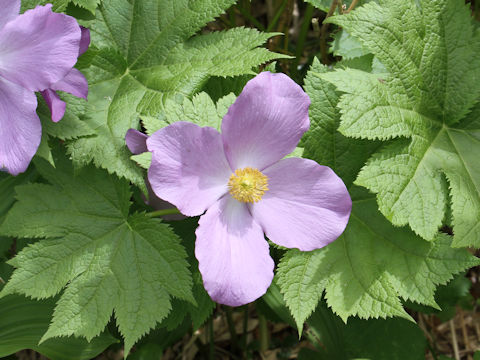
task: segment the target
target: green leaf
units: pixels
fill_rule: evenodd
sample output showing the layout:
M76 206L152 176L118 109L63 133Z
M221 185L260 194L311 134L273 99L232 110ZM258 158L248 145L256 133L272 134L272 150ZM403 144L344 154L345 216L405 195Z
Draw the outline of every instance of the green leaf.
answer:
M325 12L328 12L333 0L304 0L307 2L311 4L315 7ZM351 5L353 1L351 0L346 0L342 2L347 8ZM357 7L370 1L372 0L361 0L357 2ZM338 5L335 11L338 12Z
M480 262L465 249L451 249L449 236L438 234L434 243L425 241L406 228L394 228L379 212L374 198L364 190L352 185L355 173L378 144L365 141L347 138L335 131L340 115L336 106L339 96L334 87L322 79L327 69L315 61L305 81L306 90L312 100L310 111L311 128L304 138L305 155L334 169L344 180L348 187L353 200L353 208L349 223L343 235L325 248L311 252L301 252L297 250L289 250L282 259L277 270L278 283L299 329L317 305L324 292L329 305L343 320L356 315L363 318L398 316L411 319L402 306L400 298L436 307L434 296L436 286L447 282L453 275Z
M69 144L69 152L77 166L92 162L96 165L127 179L138 185L143 186L142 172L130 158L130 154L125 145L124 137L128 128L138 128L138 119L157 118L165 108L167 99L172 99L179 93L188 98L201 89L210 76L234 76L253 73L252 68L273 59L287 57L259 47L276 33L261 33L254 29L239 28L202 35L194 35L206 24L234 4L235 0L181 0L173 2L169 0L139 0L132 3L126 0L105 0L97 11L96 19L91 26L92 43L98 50L90 68L84 71L89 82L89 97L88 124L95 129L96 135L75 140Z
M459 306L467 310L472 310L475 301L470 293L470 289L472 288L472 283L469 278L465 277L465 273L460 273L453 278L447 285L439 286L435 295L435 299L440 309L437 309L430 307L409 302L404 305L414 311L421 312L425 314L433 314L443 322L446 322L451 319L456 315Z
M455 274L480 263L478 259L469 254L466 250L450 248L450 238L446 235L438 235L435 243L426 242L405 228L395 228L378 213L374 199L367 199L354 200L350 222L344 234L333 243L323 249L307 253L291 250L281 260L278 270L278 282L299 328L316 306L324 291L329 306L345 321L351 316L357 315L362 318L398 316L411 319L403 309L400 298L436 307L434 293L437 285L446 283Z
M0 299L0 317L2 320L0 324L0 337L2 340L0 344L0 356L4 357L24 349L32 349L53 360L87 360L93 358L104 350L110 345L118 341L108 333L104 333L88 342L84 339L72 337L48 340L38 345L39 340L48 328L55 305L54 299L42 300L43 301L33 300L17 295L10 295Z
M140 154L131 156L131 159L135 161L138 165L144 169L148 170L150 166L152 158L152 153L150 152L145 152Z
M300 145L304 147L303 157L312 159L320 164L328 166L334 169L348 187L352 184L358 172L372 152L376 150L380 146L380 142L371 142L364 140L348 139L337 131L340 117L340 112L337 106L339 100L340 94L335 90L335 86L321 79L322 74L327 73L327 68L320 64L316 57L305 79L305 90L310 97L312 101L309 109L309 113L311 122L310 129L302 138Z
M195 230L198 226L198 218L188 218L181 221L173 221L170 223L174 230L181 238L186 248L189 259L189 263L192 264L193 272L193 295L196 301L197 305L181 300L176 300L172 307L176 310L171 312L169 317L162 323L169 331L173 331L174 329L178 328L187 315L189 315L194 331L204 324L215 308L215 304L205 290L203 284L202 277L198 269L198 262L194 254L195 234Z
M158 130L170 124L180 121L186 121L194 123L202 127L207 126L213 127L219 131L223 117L235 100L236 96L232 94L225 96L218 100L216 105L206 92L202 92L193 96L192 100L183 97L177 100L167 100L164 112L157 118L147 117L143 119L143 123L146 129L148 134L152 134Z
M73 3L74 4L88 10L89 11L94 14L96 9L101 2L101 0L71 0ZM59 0L61 1L63 0Z
M215 102L226 94L232 93L238 96L241 92L248 81L255 76L249 74L245 75L225 78L221 77L212 77L207 81L202 90L208 93Z
M294 328L296 327L295 321L289 312L287 306L278 286L275 282L272 282L267 291L261 298L256 301L256 310L267 317L270 321L283 322L289 325Z
M101 2L101 0L24 0L22 2L22 11L33 8L38 5L44 5L50 3L54 6L52 7L55 12L65 12L70 2L70 1L74 4L87 10L94 14L97 7Z
M468 115L480 97L480 32L472 26L469 9L462 0L416 1L412 0L399 2L387 0L381 5L370 3L347 15L335 17L328 20L341 26L358 39L378 58L391 75L374 75L352 70L340 70L323 76L344 93L338 105L342 114L341 132L347 136L366 139L396 140L372 156L357 177L356 183L376 193L380 211L395 225L400 226L408 224L419 236L431 241L445 220L450 198L452 208L454 237L453 246L480 246L480 173L476 156L480 151L480 123L477 109Z
M29 9L31 9L37 6L38 5L44 5L48 3L52 3L52 10L56 12L63 12L66 8L70 0L24 0L22 1L21 2L21 13Z
M426 340L422 331L415 323L399 319L371 319L367 321L355 318L349 320L348 324L343 323L327 308L325 304L321 303L308 321L309 326L307 336L320 352L316 352L317 356L312 358L344 360L357 359L393 360L413 359L420 360L425 358Z
M32 169L30 167L27 171L17 176L13 176L9 174L4 172L0 172L0 219L11 207L15 200L14 195L15 195L14 188L19 185L32 181L36 180L38 176L36 172Z
M332 46L332 51L335 56L340 56L344 59L351 59L369 54L370 52L362 46L360 42L349 34L344 30L342 29L333 35L334 40Z
M38 299L53 297L65 288L56 306L52 323L42 341L53 337L73 335L82 336L90 340L102 331L114 311L119 329L125 339L126 353L138 339L168 314L171 308L170 297L174 296L195 303L191 292L192 282L184 249L180 244L178 238L167 225L141 214L129 215L130 193L128 183L92 167L83 168L74 175L69 163L59 158L55 169L43 161L36 161L36 167L51 184L34 184L16 187L17 201L0 227L0 233L5 235L34 238L41 237L46 239L34 243L24 249L9 263L17 268L2 292L2 296L13 293L19 293Z
M87 108L87 104L85 100L63 92L60 97L67 103L67 107L64 116L58 123L54 123L51 119L51 113L42 97L38 97L39 102L38 103L37 111L42 123L42 130L49 135L63 140L67 140L85 136L89 136L95 133L93 129L85 122L85 113Z

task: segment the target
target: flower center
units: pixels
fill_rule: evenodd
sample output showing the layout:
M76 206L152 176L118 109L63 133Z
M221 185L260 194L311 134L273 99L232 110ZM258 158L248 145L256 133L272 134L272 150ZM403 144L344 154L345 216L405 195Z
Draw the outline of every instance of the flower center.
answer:
M230 194L237 200L241 202L250 203L258 202L268 189L268 178L258 170L254 168L247 167L245 168L235 170L235 173L231 175L228 184Z

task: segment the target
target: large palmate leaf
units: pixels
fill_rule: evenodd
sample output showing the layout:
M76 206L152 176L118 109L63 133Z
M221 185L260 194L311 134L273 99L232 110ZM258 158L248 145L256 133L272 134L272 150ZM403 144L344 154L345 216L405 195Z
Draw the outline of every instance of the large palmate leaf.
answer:
M363 318L398 316L410 318L403 308L400 298L436 307L434 293L437 285L446 283L455 274L469 267L479 264L479 260L463 249L450 248L451 238L445 234L437 235L435 242L428 242L419 237L407 228L396 228L378 212L374 196L352 184L354 175L378 144L363 140L349 139L334 131L339 124L340 113L336 106L340 95L335 91L335 87L321 78L327 71L316 60L306 79L305 88L312 100L310 115L312 125L303 142L305 149L304 155L332 168L345 180L353 200L353 208L349 223L343 235L325 248L311 252L301 252L297 250L289 250L280 262L278 272L278 283L300 330L304 321L315 308L324 291L329 306L343 319L356 315Z
M480 246L480 171L477 156L480 152L480 104L480 31L473 26L468 8L462 0L387 1L381 5L370 3L349 14L328 20L343 27L373 53L388 70L389 75L375 75L347 69L324 75L325 79L332 82L345 94L339 103L342 115L340 131L347 136L366 139L397 139L372 156L358 176L356 183L376 193L380 211L394 224L399 226L407 224L419 235L428 240L433 240L446 215L447 208L451 206L453 216L454 246Z
M84 338L66 337L59 339L51 339L46 341L39 345L39 341L48 328L55 305L54 299L40 300L34 300L18 295L10 295L0 299L0 317L2 320L0 323L0 356L3 357L17 352L24 349L32 349L46 356L52 360L87 360L91 359L103 351L110 345L119 341L107 333L104 333L88 342Z
M89 81L89 101L91 108L88 113L90 126L96 130L96 135L73 141L69 146L69 151L75 163L85 164L92 161L97 165L139 184L143 184L141 170L129 159L130 155L125 146L124 136L128 129L138 127L140 117L157 117L164 107L166 100L178 93L188 97L200 90L210 76L235 76L252 72L253 67L276 58L286 57L258 47L274 34L261 33L253 29L239 28L202 35L195 35L205 24L212 20L235 2L235 0L139 0L135 1L119 0L105 0L99 8L91 29L93 46L98 49L89 69L84 71Z
M38 183L16 187L17 201L0 227L0 233L4 235L45 239L36 242L25 248L10 262L16 269L1 294L19 293L38 299L51 297L65 289L56 306L52 323L42 341L53 337L75 335L91 339L102 331L114 312L118 326L125 339L126 354L138 338L147 332L165 317L171 309L171 295L195 303L191 292L192 282L186 259L186 253L178 238L168 226L143 214L129 215L130 192L128 183L108 175L105 171L87 167L75 174L66 160L57 160L55 169L41 159L35 166L52 185Z

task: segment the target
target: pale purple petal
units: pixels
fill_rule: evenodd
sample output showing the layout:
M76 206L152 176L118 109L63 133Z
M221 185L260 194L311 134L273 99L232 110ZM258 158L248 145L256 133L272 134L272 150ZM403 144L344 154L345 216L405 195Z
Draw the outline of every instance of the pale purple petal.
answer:
M50 89L42 90L41 94L45 100L46 103L49 108L51 113L51 117L53 122L57 122L63 118L66 108L66 103L62 100L60 98L56 92Z
M287 158L262 171L268 178L269 189L260 201L250 206L253 217L262 227L268 238L273 242L279 245L290 248L297 248L303 251L309 251L325 246L339 237L347 225L351 210L352 203L348 192L342 180L328 167L319 165L312 160L295 158Z
M20 9L21 5L21 1L19 0L0 0L0 29L8 22L12 20L18 16Z
M25 12L6 24L0 31L0 76L34 91L40 91L51 87L51 85L64 78L77 61L79 50L81 33L79 25L74 18L63 14L53 13L50 4L45 6L38 6L34 9Z
M79 55L81 55L87 51L90 44L90 33L89 29L82 26L81 27L81 37L79 51Z
M57 91L58 90L62 91L67 92L77 97L86 99L88 94L88 82L84 76L78 69L72 68L67 74L66 76L51 86L50 88Z
M245 204L238 201L227 195L211 206L199 221L199 226L196 231L195 255L199 262L199 268L202 275L204 286L212 299L217 302L231 306L239 306L254 301L265 293L272 281L274 264L269 254L269 246L259 225L254 221Z
M247 167L252 167L261 170L281 159L294 150L302 135L309 127L308 108L310 104L310 99L300 86L284 74L273 74L269 72L263 72L248 82L236 101L229 109L222 122L222 136L227 157L232 168L236 169Z
M37 99L34 93L18 85L0 77L0 169L6 169L11 175L16 175L26 170L32 158L36 152L41 140L41 123L36 113Z
M149 137L145 134L140 132L140 131L133 129L129 129L126 134L125 138L128 149L135 155L143 153L148 151L146 142L148 138Z
M228 192L228 180L232 172L226 159L220 134L215 129L208 127L202 128L191 123L183 122L178 122L161 129L148 138L147 143L148 150L153 153L151 165L148 172L148 178L153 189L157 196L175 205L184 215L191 216L200 215L223 195Z

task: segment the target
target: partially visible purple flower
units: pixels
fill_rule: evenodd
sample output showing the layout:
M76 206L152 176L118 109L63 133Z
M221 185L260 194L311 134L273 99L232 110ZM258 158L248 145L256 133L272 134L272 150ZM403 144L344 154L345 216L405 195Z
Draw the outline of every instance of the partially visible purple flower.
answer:
M147 149L152 152L152 162L148 172L148 178L157 196L176 205L181 212L188 216L202 215L196 233L195 251L205 288L213 300L226 305L237 306L253 301L264 294L272 281L274 264L264 234L273 242L281 246L308 251L323 247L338 238L344 230L349 219L352 203L344 183L332 170L311 160L298 158L282 159L294 150L303 133L309 128L308 110L310 103L308 95L286 75L264 72L249 81L222 121L221 133L210 127L203 128L188 122L177 122L158 131L146 140ZM135 143L129 136L136 137L138 148L143 140L140 135L130 133L126 142Z
M72 68L65 77L54 84L48 89L41 91L41 94L45 100L51 112L52 121L57 122L63 118L66 108L66 103L62 100L61 100L56 91L62 91L67 92L77 97L87 99L88 93L88 83L86 79L80 71L74 68ZM90 43L90 33L88 28L81 27L81 37L78 57L81 55L87 50Z
M129 129L126 134L125 138L128 149L135 155L143 153L148 151L148 149L146 143L148 136L145 134L140 132L140 131L133 129Z
M51 5L39 6L20 15L20 0L0 0L0 63L0 170L5 169L14 176L26 170L40 143L41 137L41 123L36 113L37 101L34 91L63 90L84 96L86 89L86 82L72 69L76 62L81 48L85 48L85 41L81 42L82 32L76 20L68 15L51 12ZM62 116L55 115L54 120L59 121Z

